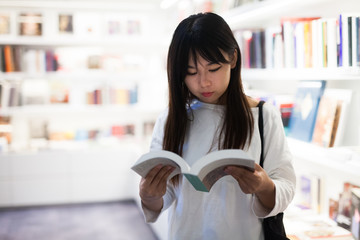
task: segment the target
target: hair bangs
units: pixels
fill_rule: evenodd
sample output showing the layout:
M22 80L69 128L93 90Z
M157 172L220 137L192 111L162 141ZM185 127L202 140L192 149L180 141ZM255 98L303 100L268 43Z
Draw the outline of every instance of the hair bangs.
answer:
M192 57L195 64L197 64L197 59L199 56L206 60L207 61L213 63L229 63L230 61L225 58L222 51L220 50L219 46L215 44L211 41L210 40L204 41L201 39L194 39L192 46L191 44L190 52ZM202 44L197 44L200 43Z

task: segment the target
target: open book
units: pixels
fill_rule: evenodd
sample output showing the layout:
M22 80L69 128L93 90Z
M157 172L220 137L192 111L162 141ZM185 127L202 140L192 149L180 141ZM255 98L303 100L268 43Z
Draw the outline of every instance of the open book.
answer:
M170 165L176 168L169 177L169 179L176 175L181 173L186 177L196 190L201 191L208 192L217 180L228 174L224 172L224 167L231 165L243 167L251 171L254 171L255 163L243 150L236 149L228 149L226 150L215 151L206 155L198 160L190 167L184 159L178 155L172 152L163 150L156 151L152 151L141 156L133 166L131 169L143 177L145 177L151 169L160 164L165 165Z

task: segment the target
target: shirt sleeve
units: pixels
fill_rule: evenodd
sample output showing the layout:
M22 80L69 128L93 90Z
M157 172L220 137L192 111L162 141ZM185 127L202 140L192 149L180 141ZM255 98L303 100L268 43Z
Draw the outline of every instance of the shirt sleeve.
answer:
M155 212L147 208L143 205L142 204L142 208L146 223L147 222L155 222L163 211L170 207L173 202L175 198L175 192L174 187L170 184L167 185L167 190L164 196L163 197L163 206L160 212ZM154 151L163 149L162 145L163 141L164 132L164 128L167 117L167 111L164 111L158 118L154 126L154 128L150 145L150 151Z
M293 158L288 146L281 118L280 113L275 107L269 104L264 104L263 118L264 120L264 169L275 184L275 207L270 211L264 208L257 197L253 195L253 210L256 216L263 218L265 217L274 216L285 210L292 200L295 194L296 177L292 162Z
M160 212L156 212L151 210L147 208L141 203L142 208L145 219L146 222L148 223L155 222L158 218L162 212L169 208L173 202L175 198L175 195L174 188L172 185L168 184L166 193L163 197L163 206Z

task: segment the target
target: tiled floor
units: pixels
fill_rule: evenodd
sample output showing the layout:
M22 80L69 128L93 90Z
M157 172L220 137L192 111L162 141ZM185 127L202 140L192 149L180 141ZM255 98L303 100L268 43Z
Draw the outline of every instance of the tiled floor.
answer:
M155 240L157 238L149 226L144 221L142 213L134 201L129 200L125 201L102 203L93 203L51 206L29 207L12 208L0 209L0 240L135 240L139 239L144 240Z

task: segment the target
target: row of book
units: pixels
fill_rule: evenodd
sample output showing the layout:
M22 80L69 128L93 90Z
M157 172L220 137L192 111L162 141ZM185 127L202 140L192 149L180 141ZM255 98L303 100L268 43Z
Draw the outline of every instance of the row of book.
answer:
M282 18L280 25L276 27L270 27L266 29L244 29L234 30L234 34L238 42L242 52L243 58L243 66L246 68L280 68L284 67L289 68L350 67L356 67L360 66L360 12L358 15L344 14L340 14L338 18L325 18L315 17L293 18Z
M23 72L29 74L33 74L58 71L75 72L84 69L102 69L109 72L124 72L137 71L145 67L145 59L140 56L132 54L125 55L119 56L121 55L98 53L97 49L81 48L73 48L69 47L58 48L54 49L50 48L31 48L23 46L13 45L0 45L0 72Z
M49 143L52 142L66 142L71 143L72 141L79 142L92 142L101 144L114 143L114 140L121 140L138 135L143 137L147 137L151 136L155 121L150 120L143 122L142 128L138 128L132 123L116 124L111 123L105 124L96 124L91 126L83 127L78 125L70 126L67 124L54 125L47 120L41 119L31 120L33 119L28 119L29 132L28 139L24 139L29 142L29 147L35 150L47 148L51 147ZM8 151L12 149L12 138L13 126L11 122L12 116L0 116L0 153ZM142 129L142 133L138 131Z
M136 86L135 88L131 89L96 89L92 91L86 93L87 98L86 103L89 104L111 104L124 105L133 104L137 103L138 99L138 94Z
M13 34L11 25L17 25L17 31L16 35L23 36L42 36L47 34L43 31L46 29L52 29L58 32L59 35L73 35L77 34L87 36L98 36L103 34L107 34L107 36L118 35L137 35L142 33L142 22L140 18L126 18L122 16L108 16L110 15L102 16L102 14L81 12L76 13L58 13L56 20L58 21L46 21L45 16L37 11L32 12L10 12L6 13L4 12L0 13L0 37ZM49 27L44 25L51 25ZM13 15L17 15L14 18Z
M82 129L78 129L74 131L71 130L67 131L49 131L46 135L47 140L54 141L66 141L73 140L77 141L96 140L100 138L104 138L115 137L119 138L127 136L135 136L135 126L132 124L126 124L124 125L113 125L108 128L104 129L94 129L90 130Z
M0 47L0 72L16 72L39 73L46 72L57 71L59 67L57 56L52 49L25 49L20 46L15 46L5 45Z
M343 142L345 133L345 127L348 122L348 118L349 110L353 94L352 90L344 89L326 88L326 80L305 81L307 80L299 81L295 95L276 95L260 93L254 93L255 97L274 104L280 111L283 123L287 136L306 142L312 143L319 146L328 147L341 146Z
M50 81L43 79L30 79L22 81L0 81L0 109L4 109L11 107L29 105L56 104L56 103L75 104L91 104L114 105L121 105L136 104L138 101L138 89L136 85L127 87L111 86L95 87L95 89L90 91L84 90L81 86L76 88L74 85L71 89L67 84L60 81Z

